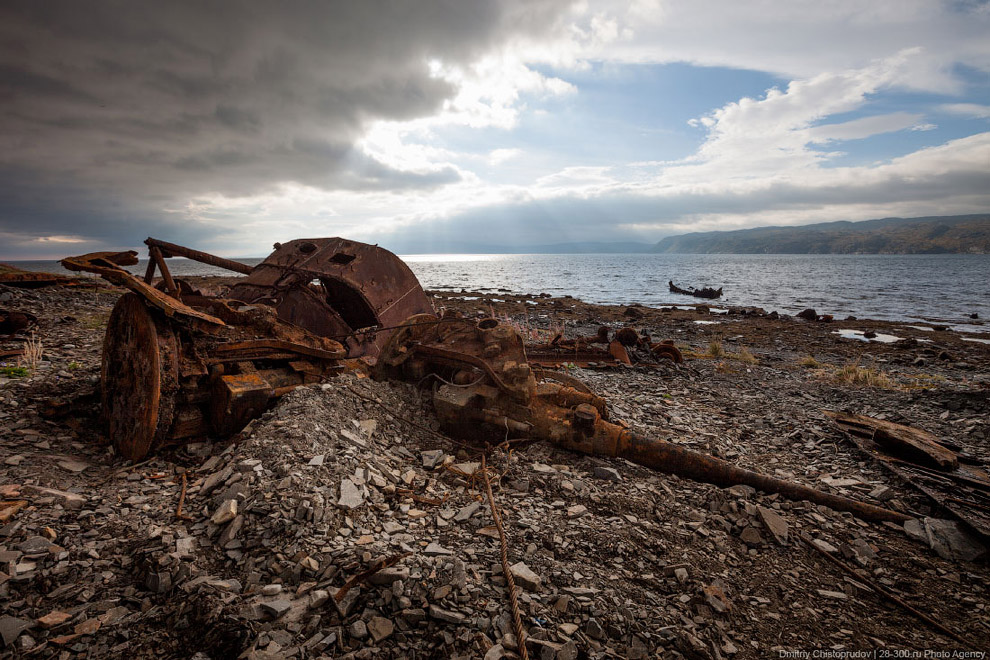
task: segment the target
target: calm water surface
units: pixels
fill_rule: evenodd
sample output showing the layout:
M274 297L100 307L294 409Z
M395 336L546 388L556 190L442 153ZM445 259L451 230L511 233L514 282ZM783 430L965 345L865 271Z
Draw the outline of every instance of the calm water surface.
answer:
M582 255L403 255L404 259L427 289L500 291L569 295L593 303L626 304L636 302L651 306L700 302L692 298L669 293L667 282L671 280L683 287L723 286L725 292L718 304L752 306L793 314L809 306L824 314L895 320L941 319L960 324L958 330L990 331L990 325L976 325L967 317L976 312L982 321L990 318L990 255L688 255L652 254ZM206 275L230 273L183 259L171 259L170 267L176 275ZM61 271L55 262L15 262L19 267L35 270ZM131 269L143 274L145 261ZM256 264L261 259L242 259L245 263Z

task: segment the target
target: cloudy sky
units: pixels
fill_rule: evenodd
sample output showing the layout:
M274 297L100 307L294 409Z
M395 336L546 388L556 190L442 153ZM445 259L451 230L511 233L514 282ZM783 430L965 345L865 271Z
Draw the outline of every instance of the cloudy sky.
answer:
M232 256L265 255L275 240L337 235L374 242L403 253L578 241L647 241L689 231L879 217L969 213L990 211L990 4L973 0L812 0L572 2L554 0L275 2L7 0L0 6L0 259L48 258L97 250L136 247L149 235Z

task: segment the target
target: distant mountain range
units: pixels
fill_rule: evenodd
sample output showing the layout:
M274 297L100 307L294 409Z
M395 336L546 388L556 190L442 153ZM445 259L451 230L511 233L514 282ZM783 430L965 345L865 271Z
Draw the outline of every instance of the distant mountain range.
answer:
M888 218L857 222L842 221L790 227L771 226L740 230L691 233L664 238L650 251L660 253L728 254L926 254L957 253L990 254L990 214L907 218Z
M408 241L382 246L399 254L562 254L673 253L716 254L932 254L955 253L990 254L990 213L984 214L906 218L887 218L855 222L841 221L799 226L773 226L731 231L698 232L666 237L657 243L592 241L545 244L480 244L468 238L432 236L430 240Z

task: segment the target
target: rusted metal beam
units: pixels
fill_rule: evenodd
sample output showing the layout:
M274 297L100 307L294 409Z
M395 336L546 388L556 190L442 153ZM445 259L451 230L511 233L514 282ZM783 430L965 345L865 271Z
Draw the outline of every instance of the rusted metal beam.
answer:
M238 342L233 342L219 345L213 349L213 353L217 354L234 353L244 351L256 351L260 349L273 350L296 353L302 355L330 360L346 358L346 353L343 349L336 351L329 351L298 343L273 339L258 339Z
M172 277L165 262L162 252L158 247L153 246L149 248L149 252L151 259L158 267L161 273L167 289L174 297L179 298L179 289Z
M152 284L156 270L157 265L155 259L149 258L144 278L145 283Z
M43 272L15 271L13 269L9 272L0 272L0 284L21 288L38 288L57 285L69 286L82 284L78 279Z
M144 243L151 248L157 248L162 251L162 255L166 257L175 256L182 256L192 260L247 275L251 274L254 268L246 264L182 246L149 237Z
M68 270L95 273L112 283L129 289L145 299L146 303L158 308L168 317L178 315L192 322L199 323L202 327L225 326L224 322L220 319L195 309L162 292L120 267L122 265L133 265L137 263L137 254L134 250L121 253L103 252L89 254L63 259L60 263Z

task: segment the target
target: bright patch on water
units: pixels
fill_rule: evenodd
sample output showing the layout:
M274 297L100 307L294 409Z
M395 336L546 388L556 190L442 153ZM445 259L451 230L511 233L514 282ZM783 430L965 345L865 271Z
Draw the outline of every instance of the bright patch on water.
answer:
M926 326L908 325L907 328L928 332L934 332L933 328Z
M880 333L876 333L875 337L869 338L865 337L863 331L848 329L839 329L832 334L839 334L842 338L851 339L869 342L873 341L883 343L893 343L902 339L896 336Z
M719 322L721 321L699 320L695 320L694 322L695 324L704 325L713 325L721 323Z
M964 337L961 341L975 342L990 345L990 339L973 338L969 337Z

